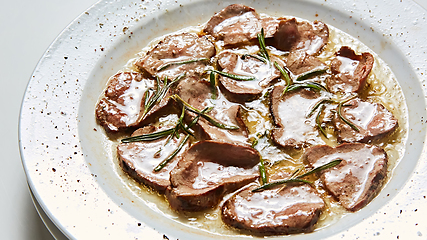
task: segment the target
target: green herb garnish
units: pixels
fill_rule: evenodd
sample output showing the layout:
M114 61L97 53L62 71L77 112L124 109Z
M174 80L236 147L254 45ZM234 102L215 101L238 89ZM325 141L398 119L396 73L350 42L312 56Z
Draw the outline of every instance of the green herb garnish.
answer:
M259 169L262 182L263 185L268 183L267 176L265 168L264 161L261 157L260 159L260 162Z
M247 54L243 54L241 57L242 61L243 60L247 57L251 57L263 62L263 63L267 63L267 60L266 59L262 57L257 55Z
M211 72L210 75L210 84L212 88L212 99L217 99L218 95L216 85L216 80L214 72Z
M355 98L357 96L352 96L354 97L350 97L350 98L343 101L339 102L338 109L338 116L347 124L353 129L358 132L361 131L356 127L358 126L356 126L343 116L341 112L343 104L344 104L349 101Z
M321 105L321 107L316 117L316 124L322 134L327 138L328 138L327 135L327 134L321 125L320 118L320 116L322 112L325 107L325 105Z
M342 159L338 159L330 162L314 169L304 174L300 175L296 177L292 177L288 179L271 182L263 185L259 187L252 190L252 192L255 192L274 187L280 185L293 182L300 182L312 184L312 182L302 179L302 178L317 172L331 168L341 163ZM291 175L296 175L297 172L295 172Z
M264 30L265 29L261 28L261 33L257 34L257 38L260 46L260 50L259 55L263 58L270 62L270 58L267 51L265 43L265 39Z
M190 136L191 135L186 135L186 136L180 143L176 150L169 156L165 159L158 165L154 169L155 172L157 172L164 168L178 153L182 148L184 145L188 140Z
M251 81L256 80L256 78L252 76L250 76L238 75L229 73L216 70L212 69L210 69L206 71L208 71L216 73L225 77L227 77L236 80L247 81Z
M302 88L308 88L320 91L321 90L328 91L325 87L318 83L314 82L305 82L301 83L296 83L289 86L285 88L282 94L284 94L287 92L293 91Z
M146 98L144 106L144 111L142 115L143 119L149 111L159 102L163 99L170 87L175 83L182 79L186 74L182 73L172 81L168 83L167 82L167 77L165 77L164 82L163 88L160 88L160 80L157 76L156 78L157 84L157 88L155 92L150 96L148 100L147 101L147 97ZM147 96L149 92L150 91L146 91Z
M202 61L207 61L210 59L206 58L200 58L198 59L194 59L182 61L176 62L171 62L163 65L157 68L157 71L162 71L168 68L173 65L180 65L192 63Z
M190 111L199 115L205 119L210 123L215 126L222 129L233 130L239 129L239 127L237 126L229 126L222 123L216 120L210 116L203 112L197 109L190 105L177 95L176 94L172 96L171 97L171 98L180 103L184 105L186 109Z
M311 77L315 75L321 74L326 72L328 68L319 68L321 69L316 69L308 71L302 74L297 77L296 81L302 81Z

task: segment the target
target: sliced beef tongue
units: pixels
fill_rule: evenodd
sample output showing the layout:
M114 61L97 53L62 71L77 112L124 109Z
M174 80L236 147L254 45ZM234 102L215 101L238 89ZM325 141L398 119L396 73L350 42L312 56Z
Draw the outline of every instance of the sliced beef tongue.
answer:
M187 142L178 154L163 168L159 171L155 173L154 168L165 159L171 155L178 147L179 144L184 138L182 133L179 139L174 138L166 146L167 137L158 140L150 141L145 141L125 143L120 143L117 148L121 166L124 171L137 181L154 189L161 193L164 193L166 189L170 184L170 178L169 173L177 164L179 157L189 146L189 142ZM156 132L166 129L152 126L146 126L135 131L131 136L137 136Z
M222 129L215 126L210 123L205 119L200 119L197 124L198 128L198 132L201 139L212 140L224 140L244 144L248 144L248 131L246 126L242 118L242 107L239 105L228 105L224 106L218 105L208 114L222 123L231 126L236 126L240 128L233 130Z
M318 167L334 160L341 159L342 161L339 165L321 172L321 180L326 189L340 202L343 207L351 211L357 211L369 203L376 195L380 190L387 173L387 165L388 159L384 150L376 146L360 143L345 143L335 148L325 145L320 145L310 148L303 156L304 162L309 164L313 167Z
M100 100L96 107L96 117L100 124L107 130L115 132L128 127L132 127L140 124L142 113L144 106L143 97L148 88L154 88L155 85L155 81L150 79L145 79L140 73L127 72L119 73L111 77L109 81L108 86L105 92L105 97Z
M257 185L253 185L243 189L224 202L221 211L221 216L224 223L237 228L251 231L253 233L262 235L285 234L307 232L313 231L315 225L325 205L323 200L314 188L308 184L288 184L281 190L282 186L258 192L251 192ZM269 177L271 181L275 180L274 175Z
M332 77L327 80L327 85L330 91L334 93L348 93L355 92L360 93L364 88L366 84L366 80L372 68L374 63L374 59L371 53L365 52L359 55L358 55L350 48L346 46L342 46L336 54L336 58L332 60L331 65Z
M246 44L252 40L257 38L257 34L260 33L262 28L264 28L265 37L271 37L276 30L278 21L272 18L261 18L253 8L239 4L234 4L226 7L212 17L208 22L204 30L204 32L213 36L217 40L222 40L225 46L229 45Z
M208 83L206 81L195 78L188 78L179 83L176 89L176 93L185 101L198 110L202 110L208 107L214 107L211 111L206 114L210 116L224 124L240 127L239 129L233 130L222 129L215 126L208 122L206 119L200 118L194 128L197 135L197 139L214 140L220 139L244 143L248 141L248 135L246 126L242 119L242 110L240 105L228 102L224 99L212 100L212 91L213 87ZM187 122L191 122L197 115L193 113L188 113Z
M317 130L316 125L315 116L307 117L310 110L319 100L320 94L316 92L306 89L300 89L282 94L285 86L276 86L271 93L271 101L270 110L276 127L272 131L272 141L285 148L290 149L294 148L297 149L315 144L322 144L323 142Z
M229 100L239 102L244 102L252 100L260 96L265 88L269 86L272 81L280 77L280 72L270 63L265 63L251 56L247 56L242 59L242 56L231 51L223 51L218 57L218 65L221 67L222 71L236 75L249 76L255 77L255 80L246 81L242 80L238 80L223 76L219 76L219 81L224 90L224 94ZM277 61L280 65L284 65L283 61L277 58L271 58L272 62Z
M373 103L356 98L350 101L343 106L341 112L342 116L348 120L360 130L358 132L345 122L336 114L334 117L334 124L337 131L337 138L339 142L357 142L370 143L390 135L398 128L398 122L391 112L386 109L381 103Z
M216 52L214 44L205 37L200 37L194 34L188 33L180 33L182 34L170 35L167 36L161 41L143 57L136 62L135 64L153 76L158 76L163 80L166 76L170 79L173 79L185 72L187 77L192 76L200 76L206 69L209 64L209 60L205 61L196 61L191 63L181 64L174 64L172 63L183 63L181 62L206 58L209 59L214 56ZM173 64L169 67L165 67L169 64Z
M238 145L220 141L200 141L192 146L182 157L175 169L170 174L171 185L166 192L166 196L172 209L179 211L199 211L213 207L217 205L225 194L233 191L257 179L259 175L258 166L260 159L259 153L251 147Z
M295 79L300 78L304 79L309 77L313 75L325 72L328 67L322 62L317 58L313 56L306 53L306 52L297 51L289 54L286 60L286 65L293 75Z
M311 22L305 21L298 21L294 18L290 19L277 19L281 21L278 24L277 30L274 34L272 38L266 40L268 45L272 45L279 50L290 52L295 51L301 51L306 53L310 55L315 55L319 53L322 49L328 42L329 38L329 30L326 24L322 22L318 21Z

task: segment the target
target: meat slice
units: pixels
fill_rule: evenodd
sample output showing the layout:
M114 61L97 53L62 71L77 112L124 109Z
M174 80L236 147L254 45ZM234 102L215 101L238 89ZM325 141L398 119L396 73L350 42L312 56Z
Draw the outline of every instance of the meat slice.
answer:
M341 113L344 118L348 119L351 123L357 127L359 131L357 131L345 122L336 114L334 118L334 124L337 131L337 139L341 142L357 142L370 143L390 135L398 128L398 122L394 115L381 104L368 102L357 98L346 103L342 108Z
M339 165L321 172L321 180L326 189L340 202L343 207L351 211L356 211L367 205L376 195L380 190L387 173L387 166L388 158L386 152L377 146L360 143L345 143L335 148L325 145L321 145L309 148L303 156L303 161L309 164L313 167L318 167L334 160L341 159L342 161Z
M105 95L96 106L96 117L98 121L106 130L114 132L124 128L136 126L140 124L144 103L142 100L145 92L150 88L154 88L155 81L143 78L142 74L131 72L125 72L116 74L110 78L105 94Z
M283 95L284 86L276 86L271 93L271 101L270 110L276 127L272 131L272 138L273 142L287 149L297 149L315 144L322 144L323 142L317 130L316 125L315 116L307 116L310 110L319 100L320 94L316 92L306 89L301 89L289 92Z
M372 68L374 63L374 59L371 53L365 52L359 55L358 55L350 48L346 46L342 46L336 54L336 58L332 59L331 66L332 77L327 80L327 85L330 91L334 93L342 92L343 93L350 93L348 92L360 93L364 88L366 84L366 80Z
M153 76L158 76L163 80L166 76L170 79L174 79L180 75L185 72L187 77L194 76L200 76L206 69L209 64L209 59L214 56L216 52L214 44L205 37L200 37L194 34L188 33L180 33L182 34L170 35L167 36L161 41L143 57L138 60L135 64ZM199 59L203 59L204 58L208 59L207 61L196 61L191 63L170 65L170 66L162 70L167 64Z
M265 37L271 37L276 30L278 21L273 18L261 18L253 8L239 4L234 4L228 6L217 13L209 20L203 31L208 34L212 35L217 40L222 40L225 46L248 43L253 39L257 39L257 34L261 32L261 28L264 28Z
M294 76L295 80L296 79L300 77L303 78L307 78L311 75L312 75L325 72L328 67L327 66L327 65L322 62L317 58L313 56L306 53L306 52L297 51L289 54L287 58L287 67L291 72Z
M220 141L211 141L201 141L193 145L182 157L177 166L170 174L171 185L166 192L166 196L172 209L179 211L199 211L210 208L218 204L224 195L237 189L257 179L259 175L257 164L259 163L260 157L259 153L251 147L228 143Z
M322 49L328 42L329 38L329 30L326 24L322 22L318 21L311 22L305 21L298 21L294 18L290 19L286 19L282 18L277 20L279 20L278 26L276 31L271 39L267 39L267 44L271 45L280 50L285 51L301 51L306 53L310 55L315 55L319 53Z
M180 143L184 138L184 134L180 134L180 139L175 138L166 145L167 137L152 141L145 141L125 143L120 143L117 147L117 151L122 169L138 182L148 186L163 194L168 186L170 185L170 171L176 166L180 156L189 146L189 142L187 142L177 155L163 168L159 171L155 173L154 168L165 159L171 155L178 147ZM146 126L135 131L131 136L137 136L145 134L157 132L167 128L160 128L152 126Z
M323 200L319 195L315 189L308 184L287 184L284 188L278 191L282 186L258 192L251 192L256 186L252 185L240 191L225 202L224 203L221 210L221 216L224 223L231 226L241 229L248 230L252 233L263 235L282 234L309 232L313 231L315 225L325 205Z
M242 56L230 51L223 51L218 57L218 64L222 69L225 72L237 75L250 76L255 77L255 80L245 81L241 80L237 80L223 76L219 76L219 80L223 88L225 96L231 101L244 102L252 100L261 96L263 90L269 86L272 81L280 77L280 72L276 69L272 63L265 63L251 56L247 56L242 59ZM280 59L272 57L272 62L276 61L283 66L284 64Z
M242 110L240 105L228 102L223 99L213 100L212 97L212 86L205 81L194 78L188 78L181 82L180 82L176 89L176 93L185 101L198 110L202 110L208 107L214 107L211 111L206 114L210 116L222 123L231 126L236 126L240 128L233 130L222 129L209 123L206 119L200 118L195 126L193 127L197 134L197 139L212 140L228 140L232 142L236 142L247 143L248 137L247 129L242 119ZM193 113L189 113L186 119L190 123L197 115Z

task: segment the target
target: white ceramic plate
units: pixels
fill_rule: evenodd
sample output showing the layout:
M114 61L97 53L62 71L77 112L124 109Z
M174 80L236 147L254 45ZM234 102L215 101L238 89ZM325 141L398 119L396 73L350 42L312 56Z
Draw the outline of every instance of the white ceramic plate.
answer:
M160 206L151 204L157 196L143 193L137 185L125 180L106 136L95 120L94 107L109 78L152 39L187 26L204 23L217 11L234 2L193 0L173 1L166 0L158 1L105 1L99 2L80 16L64 30L47 51L35 69L24 97L20 120L20 145L22 158L29 184L42 208L55 225L69 238L88 239L163 239L163 233L170 239L215 239L219 236L164 215L155 210ZM278 237L297 239L370 239L374 238L397 239L412 239L427 236L426 224L427 206L427 180L423 175L427 173L426 138L426 89L427 30L426 11L411 1L380 1L322 0L288 1L284 0L254 1L247 0L238 2L254 7L257 11L277 16L292 15L311 20L321 20L346 32L360 40L379 55L393 70L403 90L408 108L408 118L409 128L404 157L396 167L389 182L377 197L366 207L356 213L347 215L339 221L330 226L309 234ZM237 236L221 236L220 239L233 239Z

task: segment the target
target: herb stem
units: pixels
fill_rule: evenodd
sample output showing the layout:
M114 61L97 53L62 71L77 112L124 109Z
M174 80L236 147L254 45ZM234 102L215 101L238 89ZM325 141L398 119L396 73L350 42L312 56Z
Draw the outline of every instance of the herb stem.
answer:
M251 81L256 80L256 78L252 76L250 76L238 75L225 72L219 71L214 69L210 69L206 71L208 71L216 73L222 76L230 78L236 80L247 81Z
M330 162L314 169L304 174L294 177L299 171L300 170L295 171L292 175L291 178L286 179L272 182L265 184L259 187L252 190L252 192L255 192L274 187L280 185L288 183L297 182L307 183L312 184L312 182L302 179L302 178L317 172L331 168L337 165L342 161L341 159L337 159Z
M217 121L210 116L197 109L190 105L182 99L182 98L175 94L176 95L171 96L171 98L178 102L179 102L184 105L186 109L199 115L204 118L210 123L215 126L222 129L233 130L239 129L239 127L237 126L232 126L226 125Z
M190 136L191 135L186 135L186 136L180 143L177 149L170 155L165 159L158 165L154 168L154 171L157 172L164 168L178 153L182 148L184 145L188 140Z
M358 126L356 126L347 119L342 115L342 108L343 104L344 104L349 101L355 98L357 96L352 96L354 97L350 97L350 98L343 101L339 102L338 109L338 116L347 124L353 129L358 132L361 131L356 127Z
M267 176L265 168L264 160L261 157L260 162L259 169L262 182L263 185L267 184L268 182Z
M316 117L316 122L317 126L322 134L327 138L328 138L327 134L321 125L320 118L320 116L325 107L326 106L322 104L320 109Z

